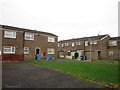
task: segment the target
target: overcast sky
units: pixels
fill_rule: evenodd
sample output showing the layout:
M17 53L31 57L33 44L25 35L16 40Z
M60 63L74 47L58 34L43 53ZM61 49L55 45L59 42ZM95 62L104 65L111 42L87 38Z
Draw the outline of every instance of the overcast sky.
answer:
M118 1L120 0L0 0L0 24L13 26L30 29L42 31L46 32L50 32L59 36L59 40L64 40L73 38L77 38L89 36L95 36L99 34L101 35L104 34L108 34L113 37L116 36L118 36Z

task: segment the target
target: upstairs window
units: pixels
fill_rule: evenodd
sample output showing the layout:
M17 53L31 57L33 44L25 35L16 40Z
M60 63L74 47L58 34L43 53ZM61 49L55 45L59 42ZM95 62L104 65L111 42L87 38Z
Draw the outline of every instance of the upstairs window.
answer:
M24 54L29 54L29 47L24 47Z
M74 43L72 43L72 47L74 47Z
M69 46L69 43L66 43L66 46Z
M97 44L97 40L93 40L95 41L91 40L90 43L91 44Z
M53 49L47 49L47 53L50 54L54 54L55 50Z
M32 33L25 33L25 40L34 40L34 34Z
M93 44L93 41L91 40L87 43L92 44Z
M13 53L14 55L15 51L15 47L13 46L4 46L4 51L3 52L8 54Z
M65 46L69 46L69 44L67 43L65 43Z
M109 46L117 46L117 41L109 41Z
M55 42L55 38L53 37L48 37L48 42Z
M60 43L58 43L58 47L60 47Z
M14 31L5 31L4 33L4 37L9 38L16 38L16 32Z
M64 44L62 44L62 47L64 47Z
M80 42L76 42L76 45L81 45L81 43Z
M66 47L67 45L67 43L63 43L65 44Z
M90 45L88 43L90 42L86 41L85 42L85 46L86 46Z
M97 44L97 40L95 40L94 39L93 44Z

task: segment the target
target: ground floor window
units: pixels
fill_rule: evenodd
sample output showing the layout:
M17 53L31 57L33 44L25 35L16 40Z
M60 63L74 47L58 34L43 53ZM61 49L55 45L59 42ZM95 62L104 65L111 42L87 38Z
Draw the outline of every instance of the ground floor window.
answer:
M24 54L29 54L29 47L24 47Z
M13 53L14 55L15 51L15 47L13 46L4 46L3 54L4 53Z
M55 50L53 49L47 49L47 53L50 54L54 54Z
M109 51L109 56L113 56L114 52L113 51Z

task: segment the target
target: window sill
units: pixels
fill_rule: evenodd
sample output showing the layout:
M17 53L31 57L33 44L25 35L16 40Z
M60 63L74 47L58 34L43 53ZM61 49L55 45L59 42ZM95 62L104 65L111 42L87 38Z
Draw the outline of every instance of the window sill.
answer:
M16 37L5 37L3 38L10 39L16 39Z
M3 54L16 54L14 53L9 53L3 52Z
M34 39L24 39L27 41L34 41Z

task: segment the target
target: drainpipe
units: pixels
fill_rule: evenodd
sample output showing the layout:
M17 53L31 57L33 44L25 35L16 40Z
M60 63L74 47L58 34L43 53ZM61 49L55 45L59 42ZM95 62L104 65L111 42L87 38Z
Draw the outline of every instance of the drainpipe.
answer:
M22 51L23 55L22 54L23 57L23 61L24 59L24 45L25 39L24 41L25 32L23 30L23 50L22 48L23 53Z
M92 54L91 56L92 48L92 43L91 45L92 40L90 39L89 38L90 50L90 61L92 61Z
M84 42L84 57L85 55L85 40Z

